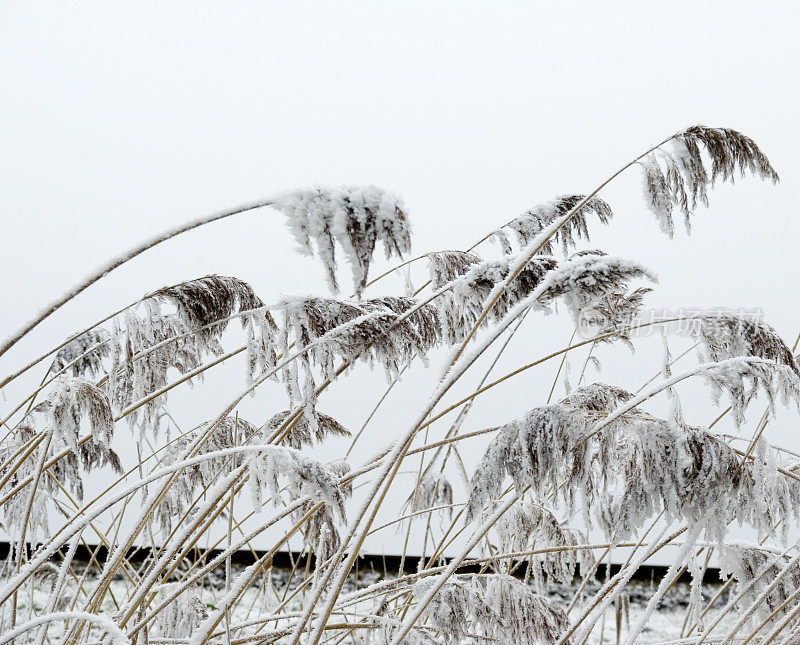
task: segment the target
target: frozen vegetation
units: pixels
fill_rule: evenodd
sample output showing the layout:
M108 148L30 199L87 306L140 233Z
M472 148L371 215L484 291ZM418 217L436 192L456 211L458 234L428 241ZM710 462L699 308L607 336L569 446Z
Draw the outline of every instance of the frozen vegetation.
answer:
M0 387L30 381L28 395L3 401L0 452L0 504L11 553L0 570L0 642L129 643L626 643L799 642L800 636L800 556L796 544L800 497L797 455L771 442L768 424L778 406L799 407L800 371L794 352L769 324L730 312L695 312L690 322L699 359L688 367L670 354L669 320L638 318L657 277L645 264L589 247L591 228L614 222L612 207L598 196L601 187L587 194L558 196L496 227L469 249L433 251L412 258L409 210L398 196L375 186L313 187L290 191L168 231L112 261L45 309L0 345L1 356L57 309L126 261L184 231L247 210L272 208L283 214L301 252L318 258L331 296L298 294L266 303L242 279L212 275L157 289L3 377ZM645 202L661 230L672 238L679 217L687 228L715 184L749 176L776 182L777 173L753 140L733 130L695 126L672 135L622 168L643 173ZM379 405L354 395L364 425L349 428L325 411L331 388L343 392L353 368L364 364L387 378L387 394L412 363L428 368L430 395L411 403L378 454L359 462L352 451ZM489 388L504 387L515 397L513 375L567 359L568 353L585 361L576 383L564 382L565 394L533 402L525 413L470 432L463 426L475 400ZM648 327L663 331L664 357L655 378L639 387L584 379L598 344L619 343L635 350L636 331ZM193 396L203 397L205 371L226 361L242 363L242 391L205 423L178 431L170 413L170 392L194 384ZM569 328L591 329L590 338L579 338L500 378L490 373L512 337L536 333L536 317L560 309ZM405 536L400 570L391 576L357 570L366 538L384 530ZM686 418L676 386L698 380L710 386L711 403L739 429L742 436L723 434L708 420ZM403 293L382 292L388 272L369 280L376 246L410 273ZM239 404L278 382L283 401L265 397L262 417L244 419ZM478 465L468 470L458 449L462 440L477 437L483 441ZM400 488L407 503L386 524L376 520L387 497ZM654 555L672 563L661 576L645 584L636 575ZM98 494L85 494L87 476L98 468L114 475L113 483ZM351 449L319 461L308 450L345 437ZM291 570L272 565L277 553L303 548ZM352 274L352 296L345 297L339 282L342 258ZM130 433L137 452L115 450L115 434ZM648 406L654 396L669 400L669 414L657 416ZM746 527L756 537L747 543L730 539L731 527ZM74 557L97 544L103 554L81 563ZM481 380L472 393L461 399L466 374ZM721 580L708 583L711 558L721 566ZM756 427L748 427L746 410L764 409ZM242 568L231 561L245 552L254 562ZM254 540L271 540L270 548L255 553ZM227 349L223 343L238 333L241 345ZM404 566L405 557L421 555L418 566ZM606 573L611 551L618 567Z

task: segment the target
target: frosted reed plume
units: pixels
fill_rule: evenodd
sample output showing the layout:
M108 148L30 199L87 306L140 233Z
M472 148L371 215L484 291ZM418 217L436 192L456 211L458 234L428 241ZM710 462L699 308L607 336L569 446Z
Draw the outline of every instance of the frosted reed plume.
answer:
M539 252L545 255L553 255L553 244L560 245L564 255L568 253L569 249L574 248L580 239L589 240L588 216L594 215L601 224L608 224L613 217L612 209L606 202L598 197L588 198L584 195L563 195L532 208L493 233L506 254L511 253L512 249L506 232L513 233L519 246L524 247L536 238L546 227L574 209L577 209L572 217L552 238L545 241Z
M666 146L660 147L649 154L640 162L644 173L644 188L647 205L653 213L662 231L672 238L675 229L673 213L682 213L687 232L691 229L691 217L698 204L708 205L708 190L713 187L716 181L731 181L748 173L776 184L778 176L769 161L752 139L731 129L693 126L675 135Z
M371 260L376 244L383 241L386 257L400 256L410 251L411 240L409 219L403 203L395 196L375 186L343 186L334 188L320 187L292 191L276 196L271 204L286 215L290 229L301 251L309 255L316 253L323 264L327 283L334 293L338 292L335 249L337 243L351 265L355 290L360 295L366 284Z
M103 359L107 358L110 351L108 343L111 335L103 328L96 328L87 331L67 344L56 353L52 364L51 371L56 374L68 369L74 377L88 376L93 377L103 373Z
M352 433L332 417L315 410L313 414L313 424L304 413L288 430L282 441L284 445L299 450L304 445L310 445L323 442L329 436L349 437ZM265 434L268 436L281 429L292 416L292 410L285 410L275 414L270 418L265 427Z

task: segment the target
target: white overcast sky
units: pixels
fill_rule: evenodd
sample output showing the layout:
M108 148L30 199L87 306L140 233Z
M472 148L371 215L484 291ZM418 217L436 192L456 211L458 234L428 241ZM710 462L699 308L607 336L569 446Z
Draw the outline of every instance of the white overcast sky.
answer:
M760 143L783 179L777 187L750 179L714 190L709 210L698 210L692 237L664 238L642 201L639 172L628 172L601 193L616 211L615 225L604 231L595 226L591 247L646 262L661 278L649 304L669 308L706 306L758 307L791 344L800 329L797 277L800 191L797 8L796 2L316 2L14 2L0 1L0 214L2 218L0 337L8 333L102 262L158 231L209 212L306 184L376 183L401 193L413 220L415 252L465 247L523 210L561 193L588 192L629 159L671 133L693 123L737 128ZM265 210L216 223L167 243L119 269L47 321L0 361L0 371L10 370L82 326L160 286L211 273L237 276L251 283L266 302L284 293L324 291L317 262L296 255L281 215ZM503 422L545 398L557 366L548 364L542 371L519 377L478 407L468 429ZM241 366L210 375L201 401L191 393L174 398L175 415L188 426L213 413L243 387ZM372 450L408 426L436 376L420 374L402 388L366 444ZM607 371L601 378L634 389L658 367L660 341L645 340L636 358L621 347L602 352ZM383 380L358 374L335 389L326 410L357 426L384 388ZM572 329L564 316L559 321L531 318L506 370L564 345ZM249 413L259 422L283 405L278 388L250 403ZM798 447L795 416L777 423L771 438ZM373 293L398 293L403 284L393 278ZM714 413L699 405L692 423L706 423ZM686 394L702 402L703 386L697 383Z

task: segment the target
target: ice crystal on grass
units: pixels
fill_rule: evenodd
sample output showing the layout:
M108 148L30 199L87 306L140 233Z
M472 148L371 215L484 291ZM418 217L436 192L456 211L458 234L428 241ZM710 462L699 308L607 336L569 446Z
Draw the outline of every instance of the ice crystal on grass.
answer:
M286 356L292 343L299 354L298 360L290 362L283 371L283 380L291 401L304 403L313 432L316 381L315 368L324 379L334 378L338 360L345 364L360 360L372 366L377 365L383 368L388 378L398 375L401 369L415 358L426 360L427 353L439 340L439 327L436 311L428 306L409 312L416 303L411 298L391 297L364 301L357 303L321 297L297 297L282 301L283 324L279 339L281 350Z
M476 323L490 294L496 285L508 277L516 260L515 256L506 256L496 260L489 260L471 265L468 271L451 282L452 288L434 301L440 312L440 318L446 341L452 344L460 342ZM549 257L536 257L529 261L503 292L491 310L484 324L500 319L514 306L536 289L542 281L545 275L557 266L557 261Z
M755 602L770 585L774 586L757 608L756 615L760 622L769 620L768 625L771 627L788 615L796 605L791 602L800 586L800 564L789 557L760 548L726 545L720 552L720 572L723 577L733 577L741 589L747 588L740 603L741 609ZM796 619L792 624L797 625Z
M579 469L580 454L572 450L577 440L588 432L587 420L580 412L564 405L554 404L537 408L501 427L495 439L491 442L474 473L470 485L470 492L467 504L467 518L476 518L483 507L499 497L503 489L503 483L507 475L511 477L517 490L523 490L529 485L538 494L544 494L550 485L554 491L559 489L559 477L571 463Z
M444 635L449 643L458 643L470 638L471 634L479 631L488 626L490 630L501 621L501 617L495 608L485 600L483 589L476 579L465 579L454 576L445 582L425 609L424 615L436 629ZM438 576L421 579L415 586L415 593L418 598L423 598L437 582Z
M182 592L159 613L155 621L155 626L162 638L185 639L195 631L209 615L208 608L201 600L196 590L187 589ZM160 592L156 597L156 603L160 602L171 590L172 585L166 585L161 588Z
M513 577L503 574L487 576L485 595L486 600L495 610L501 618L501 622L496 626L491 635L500 642L517 643L524 645L553 644L557 642L570 627L570 623L565 611L554 602L532 591L525 584Z
M700 317L698 334L703 343L709 360L720 361L730 358L753 356L766 359L787 367L800 377L800 370L790 348L786 345L773 327L747 317L730 313L716 313Z
M409 499L412 512L422 511L439 506L453 505L453 491L452 486L447 478L441 473L432 473L424 476L414 491ZM451 519L452 517L452 507L446 511Z
M40 479L34 504L35 512L31 514L29 533L31 537L47 535L49 530L47 509L49 497L60 494L62 486L71 491L79 501L83 499L84 489L84 479L82 471L89 473L98 468L110 466L116 474L122 474L122 467L118 456L104 440L96 440L92 437L73 450L62 437L55 437L48 447L47 457L49 461L67 447L71 450L68 454L54 462ZM11 473L6 483L0 490L0 496L5 496L35 472L35 461L29 458L19 463L18 459L39 433L30 417L26 421L16 426L11 434L0 446L0 464L6 465L0 472L0 479ZM24 488L3 503L4 523L8 529L19 529L26 510L28 488ZM37 406L37 411L41 411L48 415L48 405Z
M703 526L708 539L722 540L732 520L754 527L761 535L773 535L781 518L798 517L794 500L800 501L800 486L780 474L778 453L764 442L757 442L751 459L745 461L727 443L706 429L666 421L634 408L590 436L589 429L633 396L618 388L602 384L585 385L558 404L537 408L500 428L473 474L466 515L471 519L501 494L506 476L510 476L517 491L530 487L535 499L543 499L555 492L573 508L579 499L588 526L592 508L599 525L609 539L617 542L633 535L650 518L663 511L668 518ZM526 535L524 519L512 514L514 527L502 529L508 534Z
M109 354L110 350L109 345L110 335L105 329L98 327L87 331L75 338L57 352L52 363L51 372L58 373L70 365L69 371L74 377L89 376L94 377L104 372L103 361Z
M529 261L503 291L485 319L483 325L500 320L516 305L535 291L540 294L535 303L543 308L562 298L576 320L584 311L602 312L608 319L607 324L622 324L629 313L637 309L646 291L640 290L628 295L628 282L637 279L656 281L655 275L640 263L607 255L600 251L588 251L572 255L570 259L560 263L548 256L536 256ZM474 327L496 285L507 279L517 258L512 255L498 259L472 264L466 272L452 281L449 288L435 301L446 341L452 344L460 341Z
M723 393L727 395L732 406L736 422L740 425L744 419L744 413L749 404L759 392L764 393L772 409L777 398L781 399L784 403L800 401L800 371L791 351L773 328L766 324L746 317L727 313L718 313L698 318L694 329L701 340L704 352L703 359L716 362L739 357L756 357L771 362L767 364L756 364L745 362L730 364L725 368L707 372L706 377L711 385L716 400Z
M247 361L247 376L249 381L254 381L256 377L274 368L277 363L276 343L277 327L272 316L267 310L254 312L243 317L242 322L246 333Z
M598 524L610 540L621 540L631 535L650 517L665 507L677 510L681 489L680 470L683 465L679 448L679 431L660 419L639 420L618 428L615 434L612 429L599 439L605 444L598 452L598 467L593 473L595 480L588 488L585 484L582 491L588 503L594 503Z
M237 313L263 307L264 303L255 293L250 285L234 277L211 275L200 278L186 281L173 286L160 289L152 294L152 297L165 300L175 305L179 316L188 328L199 334L201 338L211 341L217 339L228 325L228 318Z
M562 404L590 413L607 414L632 398L633 394L616 386L598 382L592 384L581 386L572 391L568 396L561 400Z
M708 204L707 190L718 180L733 182L737 176L744 176L747 172L762 179L778 182L778 175L753 140L734 130L723 128L710 128L703 126L693 126L675 135L667 145L648 154L640 163L644 172L644 191L648 206L655 216L661 230L672 238L674 231L673 212L683 214L686 230L690 230L692 214L698 203Z
M477 637L505 643L519 643L523 645L541 645L555 643L569 627L569 621L564 611L553 602L533 592L522 582L508 575L484 575L485 587L476 578L468 579L453 576L440 588L423 613L431 625L444 635L449 643L470 642ZM415 587L416 596L423 597L437 581L437 577L421 579Z
M563 195L530 209L494 233L506 253L511 253L511 248L506 235L506 231L514 233L520 247L527 246L548 226L577 207L586 200L556 233L542 245L539 253L549 255L554 254L553 243L560 244L565 256L576 244L576 238L589 240L588 225L588 216L595 215L600 223L606 224L613 218L613 213L609 205L603 200L597 197L588 198L584 195Z
M562 550L556 550L546 553L527 556L531 573L539 590L544 590L546 581L556 581L566 584L571 584L578 566L583 576L595 562L591 549L568 548L588 543L586 536L577 530L562 527L552 512L540 505L524 499L512 507L498 522L495 527L500 539L500 549L505 552L521 552L532 550L535 542L536 549L546 549L550 547L569 547Z
M287 429L280 443L291 448L299 449L304 445L322 442L327 436L350 436L351 432L333 418L315 410L311 413L314 417L314 422L309 422L305 412ZM292 414L292 410L284 410L273 415L265 426L265 435L270 436L283 426Z
M547 274L542 284L543 292L540 302L547 304L558 298L563 299L569 310L576 319L587 307L594 306L600 299L626 292L628 282L635 279L644 279L656 282L657 278L649 269L637 262L604 254L600 252L589 252L575 255Z
M247 460L241 453L203 461L181 469L175 482L170 486L155 512L153 519L165 536L171 532L175 520L181 518L203 488L210 486ZM261 436L256 427L243 419L228 416L217 425L200 445L198 455L234 447L255 444L260 440ZM212 424L208 421L194 431L186 434L172 442L165 452L164 465L169 465L179 460L184 454L189 446L206 434Z
M645 295L652 291L650 288L640 287L628 293L623 289L609 291L581 310L580 315L580 327L585 336L587 332L597 335L611 332L615 332L612 336L602 339L603 342L612 342L618 340L624 341L633 352L634 348L627 327L642 308Z
M276 325L272 316L250 285L234 277L211 275L188 281L156 291L152 297L164 300L175 305L178 315L188 329L194 331L204 343L199 349L220 355L219 338L228 325L230 317L243 312L250 312L241 316L241 325L246 332L247 344L247 374L251 382L258 374L273 368L276 362L275 341Z
M275 341L276 325L271 315L249 285L233 277L212 275L160 289L115 319L110 345L111 363L107 389L116 407L124 409L167 386L169 369L184 374L200 367L206 356L219 356L224 354L219 338L229 324L229 318L243 312L250 312L241 316L241 323L247 335L247 371L250 379L274 366L276 360ZM164 393L147 401L128 415L128 424L158 433L160 425L160 409L168 396ZM163 312L162 304L174 311Z
M314 503L322 502L322 506L308 519L304 534L305 542L313 548L318 557L324 560L334 553L339 545L338 525L345 521L344 501L347 491L338 486L340 466L332 467L311 459L294 449L270 446L265 446L263 452L252 455L249 460L249 484L254 506L259 509L262 504L262 487L267 490L276 506L285 500L293 501L309 495L312 501L303 505L292 515L297 519L303 516Z
M286 495L289 500L297 499L306 495L323 502L334 511L339 519L343 519L345 514L343 493L338 485L338 476L330 467L304 456L300 451L289 448L266 446L264 452L250 457L249 462L251 492L256 505L260 507L262 497L261 488L265 487L277 505L282 499L282 495ZM284 486L279 486L279 477L283 480Z
M115 407L121 411L153 394L167 385L169 369L174 369L183 374L200 366L204 347L195 335L191 334L181 318L174 314L163 314L157 300L151 298L141 302L140 311L128 310L114 321L111 345L111 364L108 381L105 388ZM147 401L127 415L127 420L131 427L139 426L142 432L151 428L157 435L160 426L161 414L160 408L166 401L166 393Z
M400 617L384 598L374 610L374 616L380 626L376 629L355 630L352 635L354 645L390 645L402 623ZM431 627L421 627L415 625L404 637L403 641L404 645L436 645L439 641L433 636Z
M436 291L440 289L450 282L463 275L474 265L482 261L479 256L471 252L455 251L428 252L427 256L430 278L432 288Z
M52 391L43 405L38 406L39 411L47 413L48 423L52 424L54 436L61 439L74 453L78 453L78 442L83 419L87 423L93 438L96 442L107 444L112 440L114 422L108 397L102 390L84 379L61 376L55 382Z
M352 469L349 463L344 459L337 459L327 464L328 468L333 472L335 476L341 480L349 475ZM340 484L343 494L347 497L351 496L353 492L352 479L349 483Z
M340 245L352 267L355 292L360 295L366 284L370 265L376 244L382 241L387 258L394 256L400 257L411 250L410 225L404 204L398 197L376 186L342 186L338 187L319 187L296 190L278 195L271 204L286 216L291 230L301 250L310 255L317 254L322 262L328 284L333 292L337 292L335 245Z
M665 421L653 418L635 423L621 429L615 440L616 452L602 460L602 486L606 491L603 497L594 497L599 523L609 538L622 539L633 534L644 521L663 510L671 517L680 519L694 526L703 524L708 539L721 541L727 532L729 523L735 519L756 529L760 535L773 535L779 518L798 517L792 501L799 499L800 489L794 480L790 481L779 475L776 455L772 448L759 444L752 460L746 462L724 441L702 428L678 428Z

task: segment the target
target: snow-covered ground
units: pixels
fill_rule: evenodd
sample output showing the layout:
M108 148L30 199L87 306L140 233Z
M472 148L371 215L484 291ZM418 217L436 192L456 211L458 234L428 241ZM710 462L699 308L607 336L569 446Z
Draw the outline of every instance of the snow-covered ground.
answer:
M271 588L267 588L263 577L259 576L243 595L231 615L231 626L258 620L262 615L273 611L297 589L297 583L288 569L272 568L271 573ZM689 592L688 585L682 583L674 586L666 595L658 610L650 618L637 643L648 644L663 643L681 638L687 619ZM644 611L647 599L656 588L650 582L631 582L627 587L629 602L627 617L621 616L620 642L625 642L629 627L636 624ZM44 580L31 594L30 589L19 596L17 625L29 620L31 603L36 614L41 613L47 601L48 584ZM213 611L225 593L225 582L223 572L218 572L195 590L207 612ZM617 644L617 613L612 606L596 625L587 643L596 644ZM106 616L113 617L118 609L114 602L119 603L130 595L131 590L126 581L119 579L114 582L102 609ZM566 608L576 591L576 587L554 585L548 591L548 596ZM353 579L345 590L345 594L366 587L381 579L372 572L360 575L357 585ZM53 622L48 631L49 643L60 643L63 635L63 624ZM730 612L715 630L715 634L722 636L736 619L735 612ZM371 613L375 610L374 601L368 600L347 608L353 611ZM706 619L706 624L713 622L717 611L726 605L728 592L721 596ZM584 600L577 603L569 615L573 620L581 616L588 603ZM301 606L302 593L286 603L287 611L298 610ZM704 601L708 601L719 588L707 585L704 589ZM69 593L57 609L68 610L74 593ZM593 582L583 594L589 600L600 585ZM18 643L35 642L36 630L31 630ZM150 644L159 642L158 628L150 631ZM260 633L280 627L273 623L264 626ZM83 588L92 589L93 581L89 575ZM0 634L7 628L7 616L0 628ZM252 634L257 627L247 627L247 633ZM240 571L240 567L234 567L233 578Z

